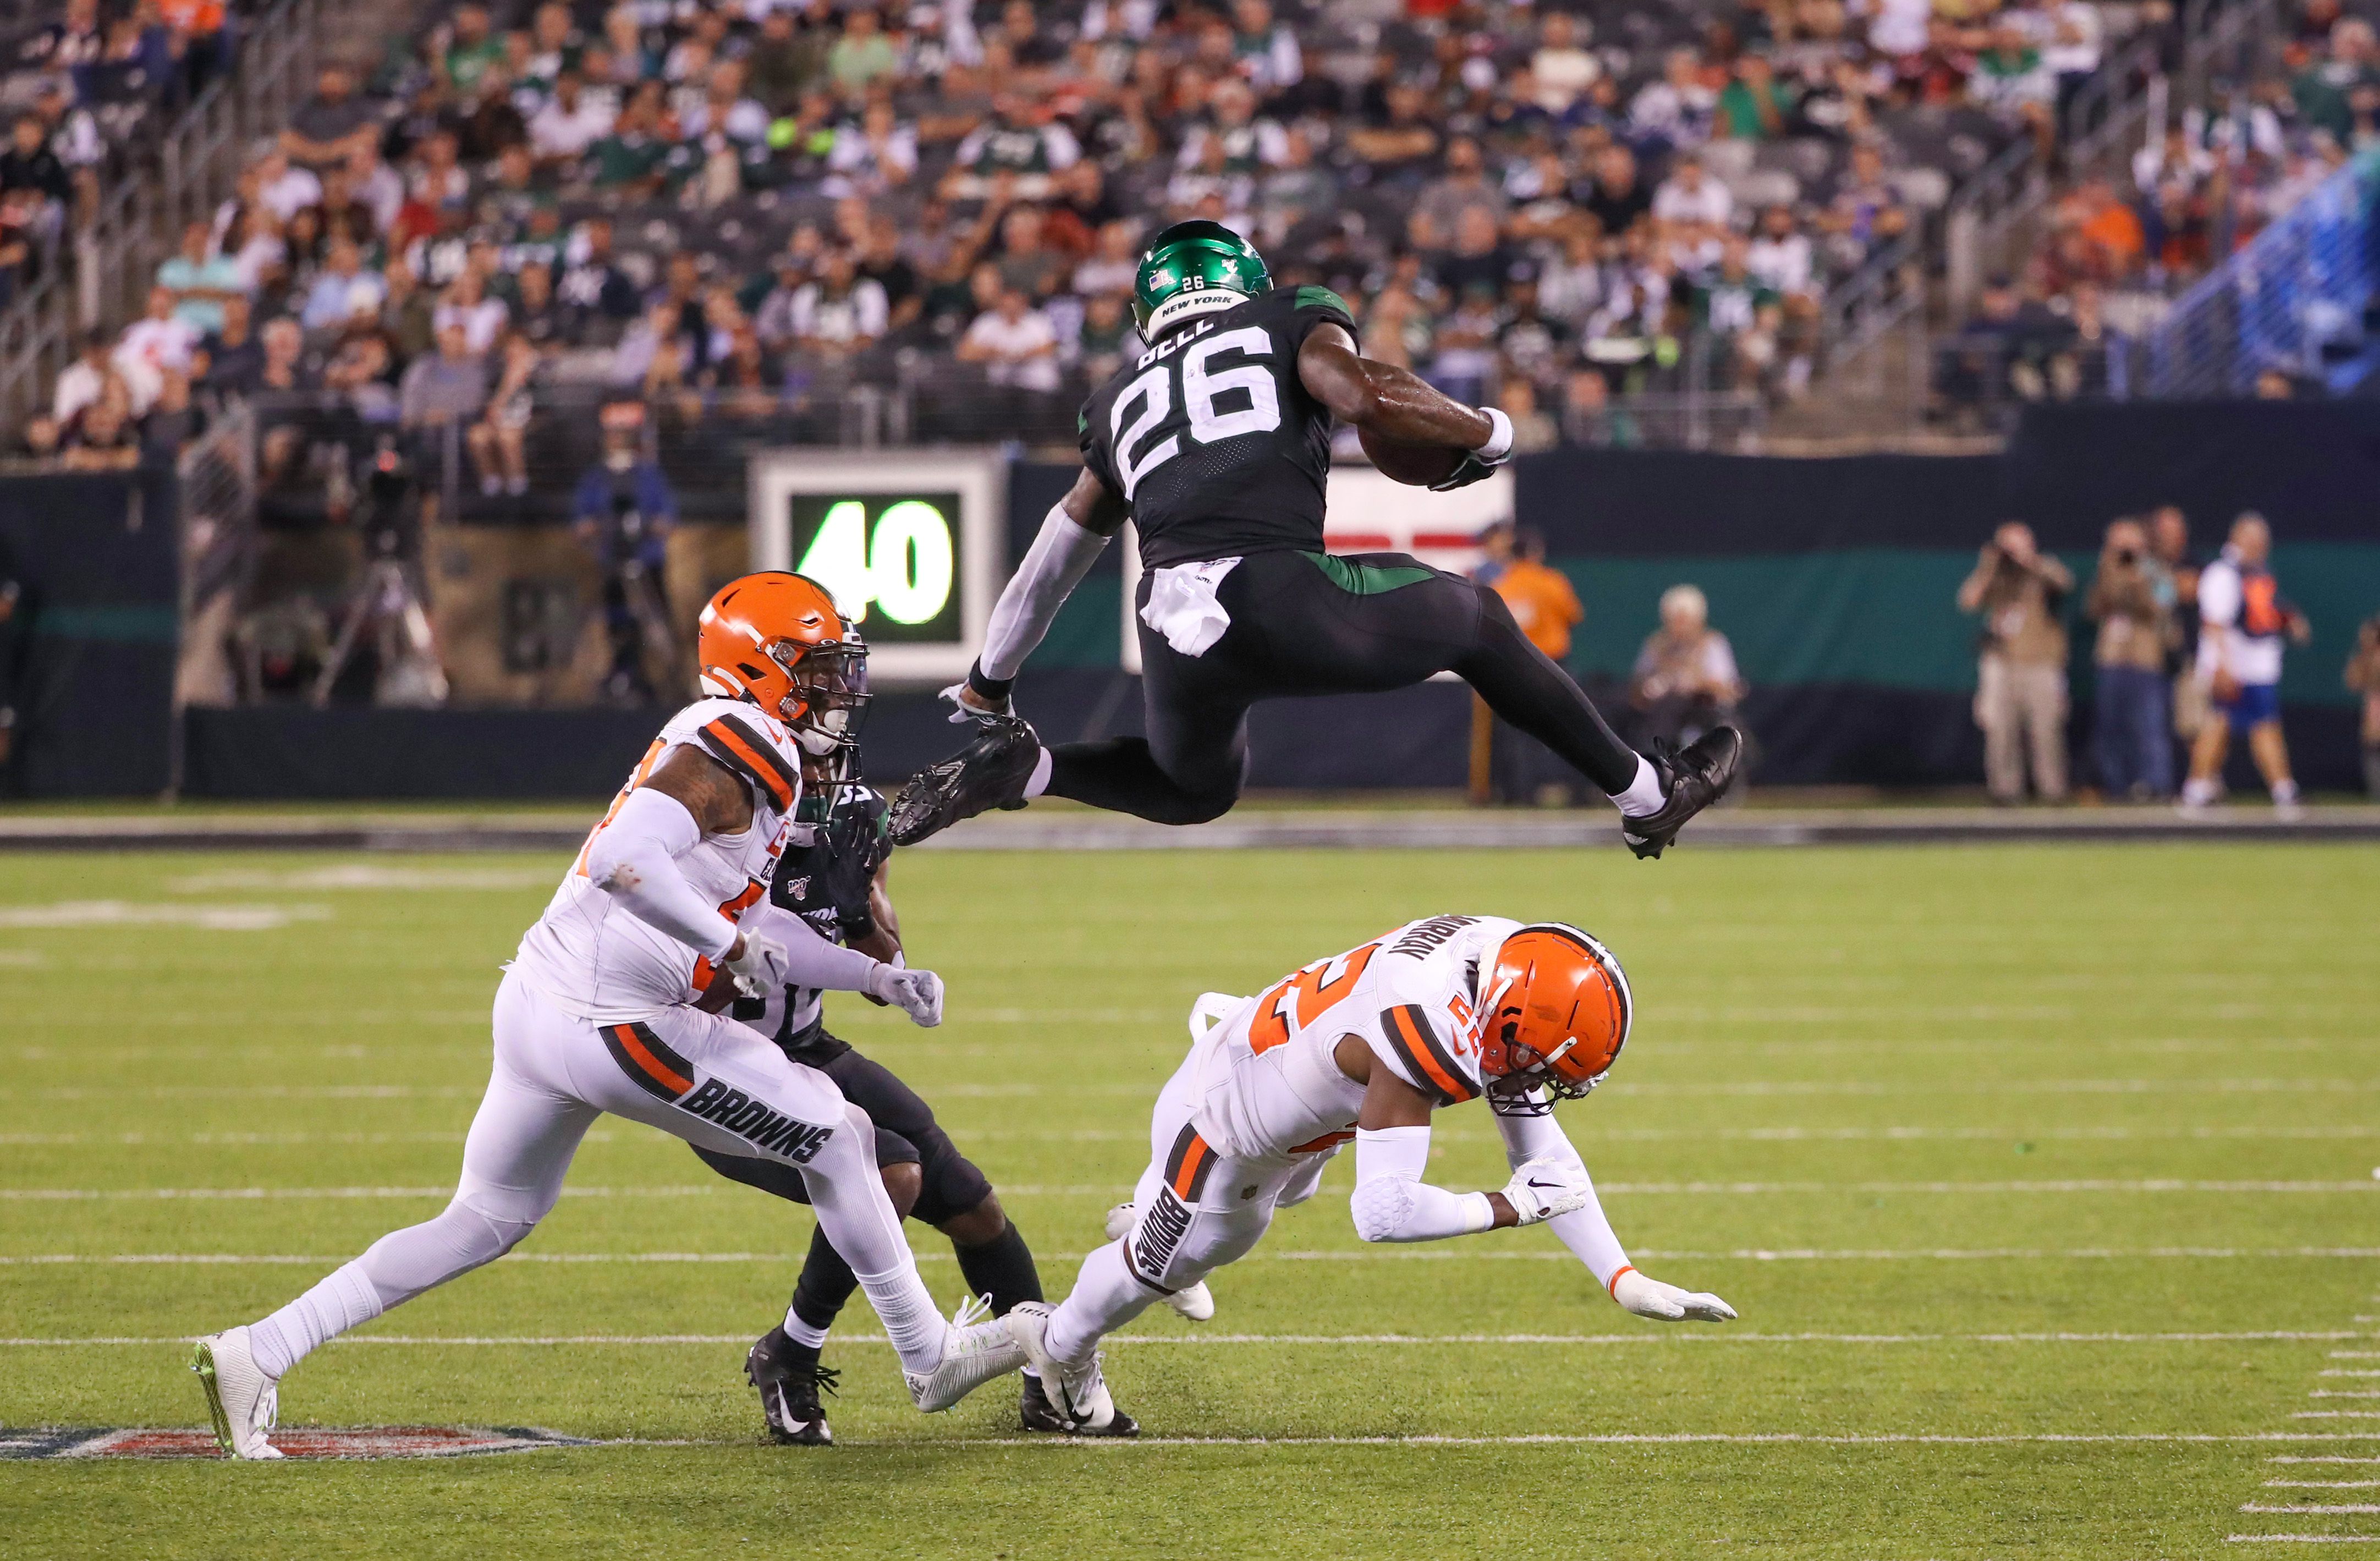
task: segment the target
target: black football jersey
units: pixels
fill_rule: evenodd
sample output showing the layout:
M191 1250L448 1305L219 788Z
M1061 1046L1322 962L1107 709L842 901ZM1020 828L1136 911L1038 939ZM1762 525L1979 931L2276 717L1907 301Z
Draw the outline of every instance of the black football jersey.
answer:
M862 783L843 783L803 792L784 849L771 876L769 892L771 903L800 917L828 941L848 944L869 936L876 929L869 901L870 885L891 849L887 827L888 806L882 796ZM785 988L775 1038L782 1047L815 1043L822 1018L821 991L789 984ZM729 1012L744 1022L767 1021L776 998L736 998Z
M1344 301L1326 287L1281 287L1227 309L1200 314L1130 362L1086 402L1079 427L1086 466L1129 503L1145 567L1285 550L1322 551L1331 416L1303 386L1296 367L1298 349L1315 326L1328 322L1355 331Z

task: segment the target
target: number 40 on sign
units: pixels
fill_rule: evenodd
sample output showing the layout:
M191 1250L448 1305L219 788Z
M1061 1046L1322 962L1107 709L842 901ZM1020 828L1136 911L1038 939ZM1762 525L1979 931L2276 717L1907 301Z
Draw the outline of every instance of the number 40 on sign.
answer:
M847 620L865 623L871 604L892 623L907 625L925 623L941 614L950 601L954 577L954 551L949 520L938 506L918 499L892 502L869 524L865 502L855 499L834 502L828 510L796 569L826 587Z

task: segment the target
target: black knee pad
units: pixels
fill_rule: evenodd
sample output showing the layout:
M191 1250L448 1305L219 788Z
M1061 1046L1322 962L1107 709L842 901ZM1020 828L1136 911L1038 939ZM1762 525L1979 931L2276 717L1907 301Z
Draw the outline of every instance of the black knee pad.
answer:
M921 1175L921 1191L910 1216L925 1224L937 1226L974 1209L992 1194L993 1186L982 1171L961 1153L937 1124L923 1131L917 1144Z

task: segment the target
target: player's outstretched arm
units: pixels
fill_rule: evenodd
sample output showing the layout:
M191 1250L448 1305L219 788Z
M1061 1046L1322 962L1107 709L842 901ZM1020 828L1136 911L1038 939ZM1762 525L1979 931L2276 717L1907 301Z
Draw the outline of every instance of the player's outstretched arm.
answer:
M1410 370L1361 357L1346 330L1326 323L1310 332L1298 352L1300 381L1337 419L1398 443L1441 446L1469 452L1474 458L1435 487L1442 490L1474 480L1511 456L1513 437L1511 420L1500 410L1469 408L1443 394Z
M1730 1321L1737 1315L1730 1306L1714 1294L1688 1291L1645 1277L1633 1266L1599 1204L1582 1159L1552 1115L1512 1116L1499 1114L1496 1118L1517 1183L1542 1180L1568 1183L1581 1198L1572 1207L1546 1220L1556 1236L1592 1271L1622 1307L1637 1315L1660 1320Z
M1334 1048L1342 1071L1365 1078L1366 1090L1355 1137L1356 1184L1351 1199L1351 1215L1359 1237L1367 1241L1425 1241L1538 1222L1566 1208L1558 1186L1534 1186L1519 1176L1500 1192L1455 1193L1423 1180L1429 1148L1431 1100L1375 1060L1361 1038L1348 1035Z
M1129 513L1125 502L1087 467L1066 495L1047 513L1040 531L996 603L989 623L985 646L965 680L941 692L953 705L953 723L1007 713L1011 688L1029 654L1040 643L1062 605L1087 573Z

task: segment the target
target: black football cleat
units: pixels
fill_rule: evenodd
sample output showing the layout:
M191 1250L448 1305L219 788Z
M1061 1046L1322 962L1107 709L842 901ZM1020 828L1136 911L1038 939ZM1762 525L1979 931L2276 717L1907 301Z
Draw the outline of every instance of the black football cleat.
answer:
M839 1372L818 1365L816 1351L806 1350L794 1343L780 1325L756 1342L747 1356L747 1377L759 1392L768 1432L772 1440L782 1445L829 1446L833 1440L820 1400L820 1390L832 1397L837 1393Z
M1071 1421L1050 1403L1038 1375L1023 1375L1019 1419L1025 1431L1088 1437L1132 1437L1139 1435L1139 1424L1109 1399L1103 1390L1098 1395L1104 1402L1095 1409L1091 1417L1081 1422Z
M1742 733L1732 726L1718 726L1682 750L1660 744L1650 758L1666 795L1662 806L1650 815L1622 817L1623 841L1638 859L1658 858L1690 819L1719 799L1735 780L1744 749Z
M1023 792L1040 753L1041 744L1027 721L1012 715L982 720L978 734L964 750L919 773L900 793L890 809L888 833L895 846L912 846L956 823L993 808L1014 809L1026 805Z

